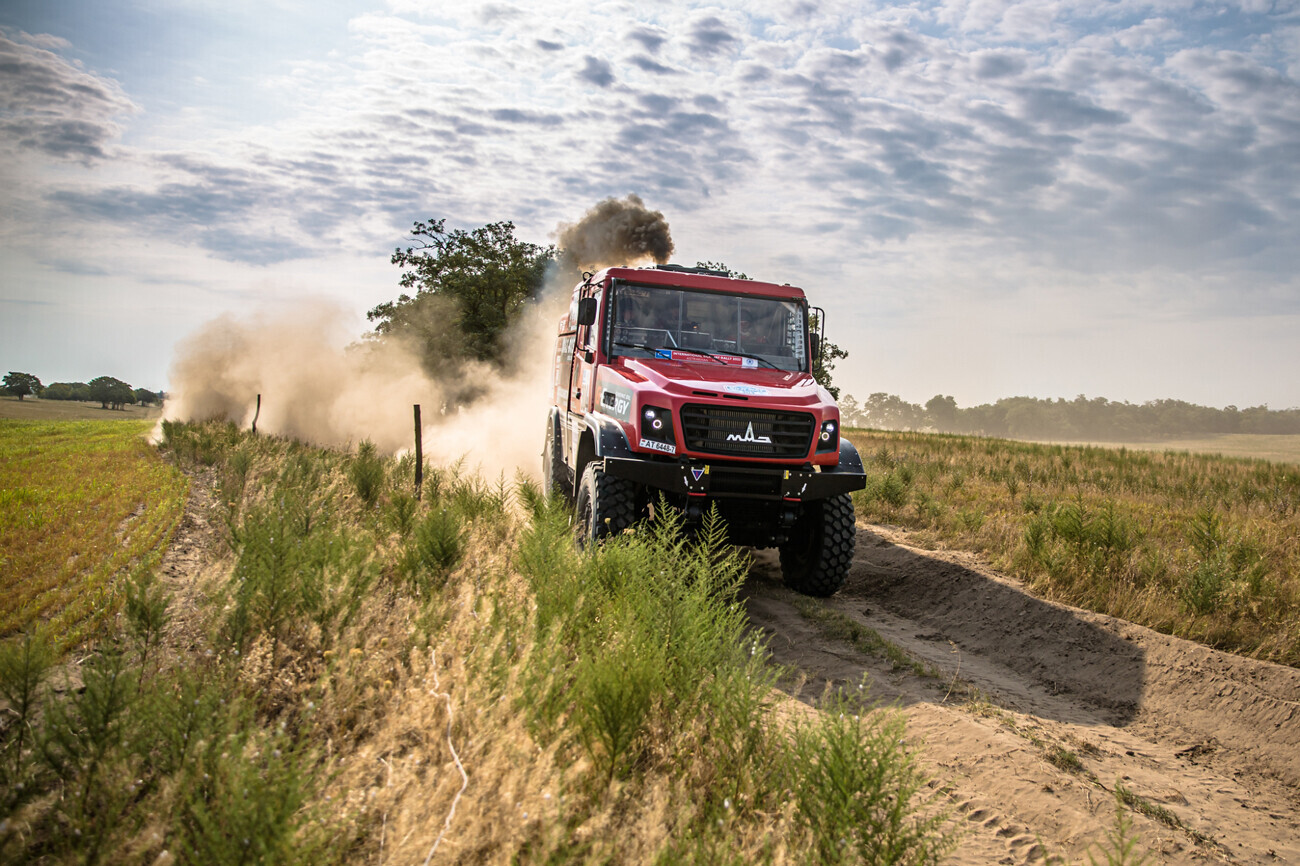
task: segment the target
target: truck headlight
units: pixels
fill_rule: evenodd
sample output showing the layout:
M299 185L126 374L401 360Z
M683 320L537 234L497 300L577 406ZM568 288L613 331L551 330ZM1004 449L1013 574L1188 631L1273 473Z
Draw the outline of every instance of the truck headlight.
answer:
M838 449L838 423L834 420L825 420L821 426L816 451L822 453L834 451Z
M675 442L672 415L669 410L653 406L644 406L641 413L641 433L643 437L669 443Z

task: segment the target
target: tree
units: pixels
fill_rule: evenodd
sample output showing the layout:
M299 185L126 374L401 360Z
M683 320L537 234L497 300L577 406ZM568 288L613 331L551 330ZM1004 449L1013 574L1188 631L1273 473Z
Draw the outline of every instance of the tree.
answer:
M720 262L704 261L697 261L695 267L703 269L717 271L725 273L729 277L735 279L748 280L752 279L748 275L742 272L733 270L724 263Z
M70 400L89 401L91 398L88 384L80 382L71 383L63 382L56 382L46 386L41 395L43 399L54 400Z
M823 334L821 341L820 351L814 359L812 373L816 381L821 385L838 401L840 389L832 383L832 372L836 360L848 357L848 352L837 345L825 339ZM815 314L810 316L810 328L813 333L819 333L818 318Z
M939 432L955 432L958 409L955 399L951 396L936 395L924 404L931 423Z
M505 352L499 338L531 299L537 296L543 284L546 270L556 255L554 247L542 247L516 239L512 222L496 222L471 230L446 230L444 219L415 223L412 232L413 247L395 249L391 262L404 270L399 282L404 289L415 289L414 297L404 292L397 300L375 306L367 315L379 335L414 340L430 372L439 373L468 359L501 362Z
M24 396L33 394L39 396L42 390L42 386L38 377L29 373L10 371L3 379L4 388L9 393L18 397L19 401L23 400Z
M113 377L101 376L91 380L88 384L92 399L101 402L101 409L122 409L127 404L136 402L135 394L130 385Z
M155 403L161 403L161 398L160 394L141 388L134 389L135 402L143 406L149 405Z

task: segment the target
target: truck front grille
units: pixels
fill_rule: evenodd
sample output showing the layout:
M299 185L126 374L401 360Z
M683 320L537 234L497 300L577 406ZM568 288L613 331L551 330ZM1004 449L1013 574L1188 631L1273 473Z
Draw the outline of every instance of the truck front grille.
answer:
M758 458L800 459L807 456L813 439L814 417L808 413L734 408L700 404L687 404L680 408L682 431L687 449L694 452Z

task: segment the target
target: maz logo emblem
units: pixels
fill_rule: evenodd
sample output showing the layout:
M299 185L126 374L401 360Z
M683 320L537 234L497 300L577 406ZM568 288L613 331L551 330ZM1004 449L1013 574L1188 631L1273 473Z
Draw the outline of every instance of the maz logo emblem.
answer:
M770 444L772 441L769 436L755 436L752 421L748 426L745 435L741 436L735 433L727 435L727 441L752 442L750 443Z

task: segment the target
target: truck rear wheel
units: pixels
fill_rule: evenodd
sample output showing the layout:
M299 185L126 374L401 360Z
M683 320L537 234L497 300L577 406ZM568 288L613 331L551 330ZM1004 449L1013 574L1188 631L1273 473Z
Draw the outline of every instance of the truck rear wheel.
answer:
M573 495L568 476L568 472L563 460L562 442L552 424L548 421L545 445L542 453L544 493L548 496L560 495L567 501L572 503Z
M636 485L628 480L607 474L599 464L594 462L587 465L577 492L577 504L579 544L584 547L620 533L634 523L636 516Z
M856 528L853 501L847 493L822 500L806 503L802 513L793 527L790 540L780 547L780 560L785 585L801 594L818 597L829 597L841 588L846 580L854 553Z

